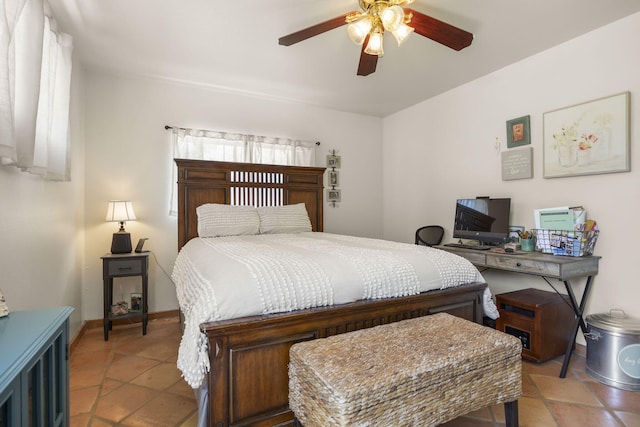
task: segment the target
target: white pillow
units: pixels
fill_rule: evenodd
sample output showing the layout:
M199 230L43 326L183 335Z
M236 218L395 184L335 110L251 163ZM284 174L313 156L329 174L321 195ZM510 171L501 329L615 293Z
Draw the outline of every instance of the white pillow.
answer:
M249 206L236 206L220 204L205 204L196 208L196 212L198 219L198 233L199 237L213 237L243 235L251 235L258 234L260 229L260 219L256 208Z
M304 202L299 204L280 206L261 207L257 208L260 219L260 234L290 233L309 232L313 230L311 224Z

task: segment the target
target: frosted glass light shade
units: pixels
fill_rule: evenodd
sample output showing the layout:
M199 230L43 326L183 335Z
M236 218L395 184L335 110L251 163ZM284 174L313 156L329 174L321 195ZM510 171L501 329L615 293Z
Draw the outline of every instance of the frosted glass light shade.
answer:
M388 31L394 31L403 24L404 18L404 11L400 6L396 5L385 8L380 15L381 20L384 28Z
M350 38L354 43L358 45L362 45L367 35L370 31L372 27L372 19L370 16L366 16L356 21L349 24L347 28L348 34Z
M369 40L367 45L365 49L365 53L372 55L376 55L380 57L384 55L383 44L383 33L375 31L370 34Z
M406 40L409 36L414 30L414 28L410 27L406 24L402 24L395 30L391 32L394 36L398 44L398 46L401 46Z

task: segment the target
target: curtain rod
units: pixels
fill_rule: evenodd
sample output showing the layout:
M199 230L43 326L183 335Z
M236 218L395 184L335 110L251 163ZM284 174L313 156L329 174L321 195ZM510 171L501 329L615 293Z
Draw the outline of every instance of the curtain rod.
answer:
M168 125L165 125L164 128L166 130L174 129L186 130L190 130L186 128L172 126ZM321 145L320 141L316 141L315 143L318 147L319 146Z

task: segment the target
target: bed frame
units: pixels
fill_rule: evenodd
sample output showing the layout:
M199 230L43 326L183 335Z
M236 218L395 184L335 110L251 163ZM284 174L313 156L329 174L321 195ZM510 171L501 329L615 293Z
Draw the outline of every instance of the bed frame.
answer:
M446 312L478 323L482 322L482 299L486 283L473 283L459 287L422 293L414 296L365 301L277 314L254 316L202 324L201 329L208 338L211 373L208 377L208 405L209 425L214 427L267 426L293 426L293 416L288 407L288 355L290 347L297 342L319 338L440 312ZM299 167L175 159L178 169L178 243L179 249L190 239L197 236L197 220L195 209L203 203L270 205L305 203L314 231L322 231L323 220L323 182L324 168Z

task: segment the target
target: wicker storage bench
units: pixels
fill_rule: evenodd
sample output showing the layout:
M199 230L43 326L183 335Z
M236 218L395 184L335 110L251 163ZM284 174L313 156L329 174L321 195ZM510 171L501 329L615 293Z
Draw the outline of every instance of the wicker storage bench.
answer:
M293 345L290 351L289 380L289 404L295 416L297 425L308 427L349 426L434 426L481 408L500 403L505 403L506 426L517 426L517 400L521 393L521 343L516 337L447 314L442 313L393 323Z

